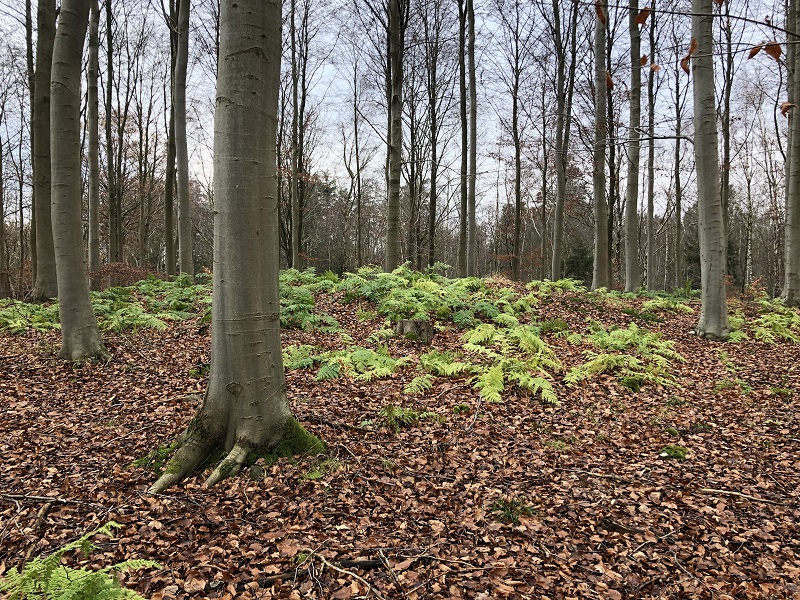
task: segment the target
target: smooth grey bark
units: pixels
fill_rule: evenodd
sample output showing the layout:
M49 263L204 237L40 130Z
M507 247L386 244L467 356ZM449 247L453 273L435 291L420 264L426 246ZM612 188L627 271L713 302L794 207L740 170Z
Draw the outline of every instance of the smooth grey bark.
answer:
M37 225L36 250L37 259L36 274L32 295L34 302L54 297L58 292L56 263L51 216L51 183L50 128L51 88L50 84L56 24L55 0L39 0L37 7L37 24L36 65L34 91L33 120L33 139L34 219Z
M58 281L58 298L62 340L61 357L74 361L95 357L107 357L90 300L85 256L82 239L81 207L82 203L80 119L81 89L81 63L91 0L64 0L61 6L58 29L55 38L51 78L50 110L51 118L51 139L52 219Z
M33 22L31 0L25 0L26 64L29 98L29 108L30 146L30 155L35 156L34 137L34 125L35 85L34 50L33 41ZM35 208L35 192L31 200L31 213L35 216L30 221L30 239L32 270L32 281L36 282L37 272L38 254L37 252Z
M302 269L301 258L301 216L299 187L300 167L299 128L299 72L297 50L298 45L296 23L297 14L296 7L296 0L290 0L290 42L292 97L291 148L290 198L291 212L291 266L296 269Z
M577 55L577 31L578 3L573 1L569 28L570 52L570 65L565 74L566 57L565 46L561 38L559 0L553 0L554 22L554 36L556 40L556 48L558 65L557 86L557 110L555 150L557 177L556 199L554 211L554 219L551 276L554 281L562 278L562 264L565 208L567 181L566 174L568 161L566 157L569 146L571 123L571 117Z
M98 0L90 0L90 11L87 80L87 105L88 169L88 246L89 272L97 272L100 268L100 230L99 226L100 212L100 191L99 142L98 97L99 5ZM92 280L92 286L97 284Z
M179 0L177 19L177 47L174 79L173 84L173 97L176 155L176 171L178 207L179 268L181 273L194 277L194 268L188 167L188 145L186 129L187 110L186 105L186 80L187 76L190 0Z
M721 110L722 160L720 176L720 194L723 217L724 233L723 238L726 244L725 257L726 272L728 272L727 253L728 233L730 229L730 199L731 191L730 180L731 158L731 96L734 80L733 45L733 39L732 22L730 16L730 7L728 2L724 2L721 7L724 12L724 18L720 19L722 32L724 37L724 54L722 63L723 77L722 105Z
M2 221L5 214L4 194L5 190L3 175L3 161L0 159L0 299L10 297L11 293L11 288L9 278L6 251L5 228ZM5 101L4 97L0 103L0 123L3 123L5 119ZM2 139L0 139L0 157L4 152L4 145Z
M176 274L177 257L176 255L174 227L174 205L176 154L175 131L175 112L173 96L175 73L175 66L177 55L177 36L174 25L177 19L177 14L175 0L169 0L169 15L167 15L168 25L170 32L170 54L169 107L169 112L167 146L165 173L164 222L165 250L165 274L171 276Z
M785 257L784 271L785 275L782 298L788 306L800 306L800 115L795 107L791 111L789 143L787 153L787 164L788 179L785 208L786 218L784 235ZM790 80L790 101L796 104L800 94L800 52L793 48L793 68ZM790 18L794 17L794 27L798 21L798 9L797 0L790 0Z
M467 241L468 155L467 85L466 80L466 11L465 0L458 0L459 22L459 114L461 138L460 143L461 158L460 163L459 229L458 254L458 273L460 277L467 277Z
M467 213L467 276L477 276L477 235L476 202L477 156L477 91L475 49L475 16L473 0L466 0L466 12L468 32L467 47L468 68L469 78L468 82L469 96L469 163Z
M694 148L696 163L698 202L698 219L701 271L701 313L695 330L698 336L713 339L726 339L729 332L725 283L725 232L719 182L719 166L713 56L713 27L712 0L692 0L692 36L697 42L697 49L692 58L694 117Z
M625 291L632 292L639 288L641 281L639 264L638 221L640 138L639 130L641 123L641 36L637 18L639 13L638 0L631 0L629 7L629 24L631 81L629 97L630 106L628 136L628 162L625 209Z
M654 223L655 213L654 209L655 151L655 71L651 66L648 70L647 87L648 121L647 129L648 137L647 174L647 209L646 238L647 252L646 261L647 287L648 291L652 291L656 288L655 273L655 228ZM656 41L655 37L656 21L656 14L652 11L650 15L649 38L650 62L655 65L656 51ZM680 166L676 164L676 170ZM676 215L679 220L680 215Z
M595 115L593 163L593 196L595 227L593 277L591 289L609 288L609 262L608 208L606 198L606 179L605 174L606 152L607 122L606 108L607 88L606 81L607 73L605 61L606 41L607 4L604 0L595 5L597 13L595 23L594 45L595 57L594 62L595 72L594 83L595 91Z
M310 451L322 449L322 444L307 433L293 420L287 401L281 353L278 278L279 261L276 162L276 138L280 59L280 3L276 0L222 0L220 24L220 48L214 134L215 229L211 367L208 387L200 411L179 439L182 445L149 492L158 494L196 469L216 447L228 454L206 481L209 486L239 471L249 454L291 440L289 450Z
M674 260L675 275L674 286L677 290L684 285L683 248L683 208L682 204L683 190L681 172L681 150L683 109L683 102L680 91L680 84L681 74L676 68L675 75L675 125L676 131L675 135L674 162L675 200L675 212L676 216L675 227L675 237Z
M386 272L394 270L400 264L400 195L403 139L402 134L403 57L403 5L400 0L389 0L388 39L388 48L390 71L390 96L389 113L390 125L387 206L387 223L385 265Z

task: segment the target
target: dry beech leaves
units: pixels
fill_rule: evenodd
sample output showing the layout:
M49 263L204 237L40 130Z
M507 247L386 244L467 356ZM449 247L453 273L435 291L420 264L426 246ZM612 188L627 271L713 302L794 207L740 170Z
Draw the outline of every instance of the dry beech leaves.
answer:
M0 372L0 572L21 564L24 558L48 552L111 518L125 525L116 539L103 540L89 560L75 554L68 559L95 569L128 558L157 559L165 568L124 574L124 584L155 600L194 598L669 598L800 598L800 439L800 347L784 343L769 345L753 340L730 345L699 340L689 333L698 315L662 314L663 322L636 321L641 299L602 305L582 294L568 294L543 301L530 315L537 320L563 318L574 332L586 333L589 320L625 328L631 322L662 333L688 361L677 366L678 387L645 386L634 394L606 373L570 389L554 380L561 406L545 405L518 393L509 393L505 404L483 404L467 379L442 379L424 395L406 396L402 389L416 373L410 369L371 383L342 379L316 383L310 370L287 373L288 391L296 417L328 442L337 466L316 479L305 477L321 459L308 456L266 467L263 479L254 482L245 474L207 490L198 476L160 497L143 495L154 474L127 465L180 432L198 407L186 395L203 391L205 380L189 375L209 359L209 337L198 333L197 322L171 323L167 331L105 336L113 361L77 368L56 358L57 335L0 336L4 367ZM425 420L397 432L359 425L391 403L439 413L445 421ZM380 319L358 322L354 313L368 303L343 304L337 296L321 296L317 306L335 316L357 344L383 325ZM544 336L568 369L582 362L585 349L551 333ZM283 342L335 348L342 343L338 335L286 330ZM516 523L503 521L494 509L503 500L519 499L526 508ZM418 355L430 349L402 338L387 341L392 356ZM459 332L437 332L432 345L441 350L460 348ZM662 460L658 454L668 445L681 445L692 452L686 460ZM42 519L40 497L61 497ZM757 316L756 306L742 303L746 316Z

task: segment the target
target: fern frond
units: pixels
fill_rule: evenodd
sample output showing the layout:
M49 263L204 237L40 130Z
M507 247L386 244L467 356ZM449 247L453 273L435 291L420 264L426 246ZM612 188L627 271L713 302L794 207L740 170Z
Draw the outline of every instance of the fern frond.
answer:
M404 393L409 394L415 394L422 393L430 389L433 384L433 376L426 374L414 378L411 382L404 387Z
M504 382L504 372L502 366L498 365L493 365L477 376L473 387L479 390L481 396L486 402L493 403L498 403L502 402L501 392L505 389Z

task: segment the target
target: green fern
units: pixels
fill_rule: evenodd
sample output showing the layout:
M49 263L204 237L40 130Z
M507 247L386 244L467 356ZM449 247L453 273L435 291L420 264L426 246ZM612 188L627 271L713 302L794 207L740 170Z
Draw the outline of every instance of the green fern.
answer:
M315 378L316 381L325 381L333 379L338 379L341 375L341 364L334 360L333 360L323 365L319 370Z
M430 389L433 384L433 377L427 373L416 377L408 384L404 388L404 393L409 395L422 393Z
M297 346L289 346L283 349L283 361L285 370L294 370L310 368L314 366L315 362L315 352L317 348L311 345L301 345Z
M497 364L487 369L477 376L473 386L480 391L481 396L486 402L493 403L498 403L502 402L502 393L505 388L504 382L505 376L502 366Z
M161 568L159 564L149 560L135 559L122 562L93 572L83 568L72 568L61 564L62 557L70 551L78 549L88 556L96 547L90 540L96 535L113 536L113 530L122 526L112 521L74 541L60 548L46 557L36 557L26 563L21 572L12 567L5 575L5 580L0 583L0 590L8 600L36 600L40 599L77 600L109 600L120 599L143 600L143 597L130 590L121 587L114 574L119 572L147 568Z
M693 312L693 309L688 305L676 299L665 297L656 297L643 303L642 308L643 312L656 310L688 314Z

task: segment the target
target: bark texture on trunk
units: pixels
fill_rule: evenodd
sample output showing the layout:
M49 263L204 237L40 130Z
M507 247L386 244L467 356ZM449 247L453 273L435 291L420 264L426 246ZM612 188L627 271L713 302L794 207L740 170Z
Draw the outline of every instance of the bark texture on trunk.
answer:
M99 144L98 95L99 5L98 0L91 0L90 16L87 79L88 179L88 246L89 272L96 272L100 267L100 230L99 226L100 210L100 189Z
M196 469L214 449L221 448L228 454L207 479L208 486L238 472L252 454L272 449L284 454L322 451L323 444L304 430L292 417L286 397L280 338L278 274L279 267L276 138L280 61L281 6L278 0L226 0L221 3L220 58L216 101L214 147L215 208L211 370L208 387L201 408L179 440L181 446L150 491L158 494Z
M702 300L700 317L695 332L700 336L713 339L725 339L729 332L725 283L725 232L719 182L719 166L713 56L712 0L692 0L692 36L697 42L697 49L692 58L694 113L694 146L697 174L698 202L698 221L700 252Z
M37 258L36 275L32 295L34 302L57 296L57 286L56 263L51 215L51 180L50 129L51 89L50 85L56 22L56 9L54 0L39 0L37 7L37 36L33 115L33 138L34 218L37 230L36 243L36 254Z
M80 118L81 90L81 62L91 0L66 0L62 3L53 55L51 93L51 104L52 218L58 282L59 313L62 338L61 357L75 361L93 357L102 358L106 356L95 316L91 305L82 236L81 209L82 204Z
M639 160L640 156L639 128L641 124L641 37L638 22L638 0L631 0L629 12L629 25L631 64L630 106L628 140L628 163L625 210L625 256L626 268L625 291L632 292L639 288L640 284L638 225Z
M468 31L467 49L469 80L468 86L469 92L469 171L468 194L467 255L467 276L477 276L477 236L476 203L477 136L477 93L475 47L475 16L473 0L466 0L466 7Z
M180 0L177 31L178 35L173 98L175 131L178 210L179 263L181 273L194 277L194 268L188 169L188 146L186 128L186 80L187 74L190 0Z
M594 47L595 55L595 121L593 167L593 192L595 225L594 258L592 290L609 286L609 262L608 207L606 201L606 185L605 168L607 125L606 105L607 91L606 81L607 73L605 62L607 7L607 2L599 2L596 6L597 13L595 27Z
M391 77L389 110L390 122L388 183L387 206L387 224L385 266L386 271L393 271L400 264L400 196L402 157L402 110L403 76L403 39L402 28L403 8L400 0L389 0L388 46Z
M467 95L466 72L466 13L465 0L458 0L459 20L459 88L460 144L461 153L460 168L460 200L459 223L458 269L459 277L467 277L467 211L468 145Z
M792 111L790 126L789 145L787 154L788 170L788 181L786 199L786 219L784 239L785 243L785 277L782 298L787 305L794 306L800 305L800 116L796 107ZM794 64L793 75L791 79L791 90L790 101L795 102L800 98L800 54L795 47L793 53ZM791 0L791 7L790 16L796 20L789 26L790 31L796 23L798 11L797 6L797 0Z

